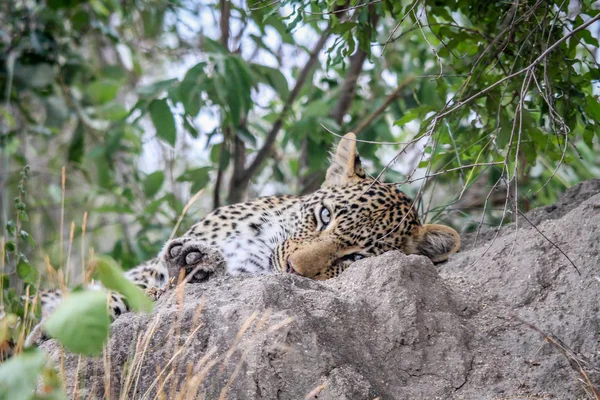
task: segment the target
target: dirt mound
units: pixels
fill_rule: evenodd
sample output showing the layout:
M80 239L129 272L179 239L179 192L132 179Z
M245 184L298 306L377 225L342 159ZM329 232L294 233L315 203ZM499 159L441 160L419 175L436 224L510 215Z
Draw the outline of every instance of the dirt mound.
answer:
M591 398L581 370L597 385L600 365L600 318L598 297L600 289L600 201L596 183L571 191L573 199L548 212L536 210L527 219L537 224L537 230L524 221L501 229L500 234L480 237L476 248L460 253L443 265L435 266L426 258L394 252L357 262L336 280L317 282L289 275L220 277L203 284L188 285L182 293L171 292L162 297L152 315L125 314L114 323L107 360L84 360L78 365L77 357L66 355L67 386L73 388L78 370L80 394L101 397L107 392L127 398L141 398L163 392L167 398L195 398L196 393L215 399L222 393L233 399L298 399L305 398L334 399L389 399L420 398L493 399L535 396L542 398ZM54 342L43 344L57 362L60 352ZM581 276L570 262L549 240L562 249L579 269ZM547 341L535 328L552 335ZM567 358L557 345L572 353ZM556 217L544 221L544 213ZM104 365L110 365L108 374L103 373Z

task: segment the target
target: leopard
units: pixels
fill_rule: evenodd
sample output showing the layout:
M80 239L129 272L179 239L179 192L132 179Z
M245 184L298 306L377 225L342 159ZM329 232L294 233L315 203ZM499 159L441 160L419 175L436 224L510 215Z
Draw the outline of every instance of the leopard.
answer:
M413 200L402 191L398 184L383 182L366 174L357 151L357 138L353 132L343 135L334 151L321 188L310 194L299 196L288 195L260 197L250 201L219 207L204 217L180 237L167 241L157 257L126 272L125 277L145 290L164 290L178 272L188 277L187 281L194 283L202 282L219 273L230 275L284 273L315 280L324 280L337 277L358 260L383 254L388 251L399 250L408 255L415 254L426 256L434 263L443 262L460 250L461 241L458 232L449 226L421 223ZM62 300L61 291L48 291L39 294L44 317L49 315ZM108 301L112 319L129 310L127 303L119 294L111 293ZM220 253L223 263L206 263L207 247Z
M225 260L226 273L232 275L244 274L289 273L316 280L326 280L338 276L355 261L393 250L399 250L406 254L420 254L429 258L435 263L443 262L460 249L460 236L456 230L445 225L421 223L414 202L395 183L385 183L367 176L357 152L357 137L351 132L342 137L334 153L321 188L315 192L304 196L281 196L261 197L251 201L218 208L193 226L183 235L167 243L159 256L170 270L185 270L186 274L196 271L195 281L207 280L214 271L201 265L204 257L202 249L207 246L219 249Z

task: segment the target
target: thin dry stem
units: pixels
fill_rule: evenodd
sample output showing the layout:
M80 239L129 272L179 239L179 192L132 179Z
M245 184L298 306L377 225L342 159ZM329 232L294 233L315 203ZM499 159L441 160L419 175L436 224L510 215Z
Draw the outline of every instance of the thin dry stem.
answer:
M65 285L68 286L69 279L70 275L70 263L72 252L72 247L74 239L75 223L76 222L72 221L70 229L68 248L67 257L65 268Z
M169 238L169 241L173 239L184 217L189 209L197 200L202 194L204 192L204 188L200 190L188 201L188 202L183 209L181 214L178 219L174 228Z
M84 279L83 283L85 286L88 282L84 280L86 276L85 269L85 238L87 226L88 213L86 210L83 215L82 229L81 238L81 275L82 279Z
M64 214L66 182L66 171L64 165L61 170L61 200L60 223L60 240L59 244L60 248L59 261L59 268L62 268L63 256L64 231Z

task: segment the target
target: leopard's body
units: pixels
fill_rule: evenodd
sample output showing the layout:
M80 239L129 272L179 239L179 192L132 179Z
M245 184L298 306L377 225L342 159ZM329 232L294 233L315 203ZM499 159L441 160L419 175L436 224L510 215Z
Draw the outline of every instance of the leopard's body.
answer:
M192 227L181 237L168 242L155 260L126 272L127 277L144 288L164 288L169 279L168 272L184 270L197 281L207 279L214 269L202 267L203 254L201 249L208 246L219 250L225 262L226 273L234 274L292 273L314 279L328 279L338 275L356 260L396 249L409 254L424 254L436 262L445 260L461 246L458 233L449 227L438 225L421 225L411 200L396 185L382 183L366 177L356 153L356 137L349 133L341 141L333 157L325 182L320 190L302 197L285 196L260 198L244 203L218 208ZM110 303L114 317L125 311L127 307L121 298L113 295ZM60 299L60 293L55 292L45 300L42 294L42 307L51 310Z

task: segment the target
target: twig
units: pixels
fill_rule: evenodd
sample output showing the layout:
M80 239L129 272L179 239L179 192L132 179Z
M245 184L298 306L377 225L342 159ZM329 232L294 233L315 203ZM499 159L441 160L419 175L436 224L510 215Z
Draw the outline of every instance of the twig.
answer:
M393 101L399 97L401 91L415 80L415 76L409 76L386 98L380 107L379 107L372 113L361 121L352 129L350 131L354 132L357 135L375 120L384 112Z
M413 183L413 182L445 174L450 172L457 171L469 168L473 168L485 166L504 165L504 162L487 162L464 165L459 167L448 169L434 173L428 174L422 177L413 179L407 179L404 183Z
M374 0L369 2L341 9L336 9L332 11L320 12L313 12L304 10L305 13L311 15L328 15L341 13L358 9L364 7L373 5L379 3L383 2L383 0Z
M554 247L565 256L565 257L575 269L581 277L581 273L575 264L565 252L557 245L553 242L536 227L517 207L516 211L517 209L518 214L526 220L536 231Z
M580 374L593 394L595 400L600 400L600 391L594 386L584 368L583 364L588 364L583 360L575 355L577 354L567 346L564 342L554 335L548 333L531 323L526 321L514 314L510 314L510 318L514 319L524 325L540 334L544 339L547 342L551 344L559 350L565 357L568 361L571 368Z
M548 48L528 66L514 73L503 78L469 97L465 100L459 102L449 109L437 115L435 119L440 119L450 114L459 108L469 103L473 100L488 92L497 86L511 79L528 71L545 59L545 57L557 47L575 34L591 25L600 19L600 14L597 15L564 36Z

